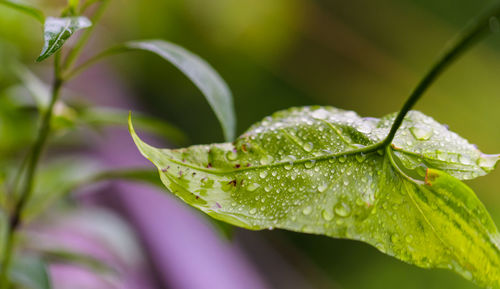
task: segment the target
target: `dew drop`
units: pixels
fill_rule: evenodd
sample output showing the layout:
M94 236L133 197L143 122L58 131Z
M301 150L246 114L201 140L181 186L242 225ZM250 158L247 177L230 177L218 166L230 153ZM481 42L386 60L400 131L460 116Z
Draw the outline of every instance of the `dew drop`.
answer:
M470 157L466 156L468 155L461 154L460 156L459 154L459 162L465 165L472 165L473 163L473 162Z
M330 211L325 209L325 210L322 211L322 216L325 221L331 221L333 218L333 213Z
M400 238L398 234L396 234L398 233L394 234L391 236L391 240L393 244L397 244L399 242Z
M232 151L228 151L226 154L226 158L230 161L233 161L237 159L237 153L235 151L231 150Z
M347 159L346 156L342 155L344 156L340 156L339 158L339 162L344 163L346 160Z
M356 154L356 156L355 156L357 161L361 163L366 159L366 155L362 153L358 153L360 154Z
M312 211L312 207L310 206L305 207L302 211L302 213L305 215L309 215Z
M256 189L260 187L261 186L257 183L253 183L247 186L247 190L251 192L255 191Z
M328 184L324 183L318 186L318 191L321 193L325 192L327 190L328 186Z
M269 155L261 157L260 162L261 165L267 165L271 163L272 163L273 159L273 157Z
M308 161L303 165L308 169L312 168L315 164L315 161L313 160L309 160L311 161Z
M252 208L249 212L252 216L254 214L258 211L257 210L256 208Z
M341 217L347 217L350 215L351 211L351 210L348 204L344 202L340 202L335 206L334 210L337 215Z
M414 137L418 140L429 140L431 137L433 133L433 130L425 127L411 127L410 130Z
M268 174L267 171L261 171L259 174L260 178L262 178L262 179L266 178Z
M311 114L313 118L320 119L326 119L328 116L328 111L322 108L321 108L317 110L316 110Z
M310 152L312 151L314 145L312 144L314 143L309 142L305 144L304 143L304 147L303 145L305 151Z

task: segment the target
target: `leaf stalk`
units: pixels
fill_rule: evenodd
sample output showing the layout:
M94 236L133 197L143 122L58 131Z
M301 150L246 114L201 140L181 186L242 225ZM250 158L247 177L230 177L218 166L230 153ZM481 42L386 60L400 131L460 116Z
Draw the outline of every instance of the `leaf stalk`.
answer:
M389 133L383 142L383 146L389 146L394 138L406 115L415 105L425 92L446 69L451 64L463 53L490 32L490 20L500 16L500 2L497 1L489 7L479 16L473 19L453 38L448 46L444 50L436 62L413 90L396 117L391 128Z

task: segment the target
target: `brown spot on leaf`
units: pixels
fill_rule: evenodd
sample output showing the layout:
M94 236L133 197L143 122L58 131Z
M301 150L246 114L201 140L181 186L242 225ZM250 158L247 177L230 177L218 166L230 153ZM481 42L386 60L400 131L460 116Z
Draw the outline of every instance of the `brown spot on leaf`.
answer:
M429 185L430 186L432 185L432 181L433 183L439 176L438 174L429 170L429 168L427 168L426 170L425 181L424 179L425 184Z

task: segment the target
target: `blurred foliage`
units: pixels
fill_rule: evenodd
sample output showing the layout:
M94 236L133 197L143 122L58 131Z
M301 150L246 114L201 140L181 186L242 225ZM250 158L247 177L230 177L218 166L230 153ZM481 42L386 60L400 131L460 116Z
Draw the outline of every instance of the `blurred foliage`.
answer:
M398 110L414 85L432 63L434 58L455 32L490 2L485 0L472 1L392 0L355 0L351 1L303 0L216 0L210 1L194 0L144 1L112 0L103 25L98 29L91 46L93 52L106 44L140 38L164 38L183 46L204 58L221 74L234 92L239 134L251 124L279 109L308 104L332 105L344 109L352 109L363 115L379 116ZM466 54L443 75L416 107L476 144L482 150L489 153L500 153L500 114L495 110L500 104L500 35L496 34ZM341 288L477 288L452 273L439 270L428 271L407 265L377 252L374 248L359 243L314 236L275 231L270 233L287 239ZM138 54L132 59L116 58L110 62L116 73L123 77L123 83L154 114L167 120L185 130L193 143L209 143L223 140L222 134L214 115L195 87L172 67L167 67L153 56ZM41 26L36 21L0 7L0 134L0 156L13 156L31 136L33 113L19 115L8 108L17 105L6 97L15 81L4 62L15 55L28 66L32 64L42 46ZM500 196L497 189L500 174L498 170L491 174L468 183L484 203L496 222L500 225ZM63 5L64 1L32 1L47 7L46 14L53 15L54 9ZM44 64L33 68L38 72L45 72ZM6 128L9 123L16 124L14 128Z

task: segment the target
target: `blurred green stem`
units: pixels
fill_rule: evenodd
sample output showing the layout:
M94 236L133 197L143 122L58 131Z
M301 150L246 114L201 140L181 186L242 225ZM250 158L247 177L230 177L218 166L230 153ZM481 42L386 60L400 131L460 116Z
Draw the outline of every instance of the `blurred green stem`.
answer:
M50 102L48 107L43 115L37 137L28 156L26 163L26 175L24 185L20 193L19 198L10 216L8 224L7 233L0 271L0 289L8 289L10 285L10 281L8 275L12 259L15 249L15 242L16 232L20 226L24 208L31 197L33 190L33 185L37 167L51 130L51 125L54 107L59 97L61 89L65 81L62 77L62 73L66 68L70 67L77 58L88 40L96 24L101 17L109 0L103 0L101 4L97 9L92 18L93 27L85 31L75 46L69 53L64 64L61 66L61 56L60 52L56 53L54 61L54 80ZM23 163L18 173L22 174L24 169Z
M72 67L72 66L77 59L88 40L92 34L97 24L101 18L110 0L102 0L100 5L96 10L91 18L92 26L85 30L73 48L68 54L61 69L64 71Z
M128 51L128 49L121 45L117 45L119 46L112 47L105 50L93 56L81 64L70 71L64 76L63 76L65 80L68 80L73 78L77 76L82 72L100 60L108 56Z
M20 196L10 217L7 232L7 236L1 270L0 273L0 289L7 289L9 285L8 273L12 257L14 251L15 235L16 231L20 225L22 213L25 206L32 194L34 178L38 164L48 138L51 128L51 123L54 107L59 97L63 81L56 76L53 85L50 103L42 118L41 123L36 140L30 152L27 164L25 182L20 194ZM59 71L59 67L55 67L55 72ZM57 66L59 62L55 61L55 66Z

